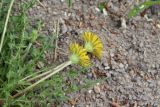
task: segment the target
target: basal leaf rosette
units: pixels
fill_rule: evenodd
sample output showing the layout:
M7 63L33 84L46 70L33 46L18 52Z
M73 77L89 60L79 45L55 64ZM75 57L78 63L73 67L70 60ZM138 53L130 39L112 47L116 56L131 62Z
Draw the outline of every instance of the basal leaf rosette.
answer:
M93 55L94 55L100 59L101 59L102 55L103 47L103 45L101 41L97 35L91 32L88 31L83 33L82 37L84 41L85 42L84 47L87 51L88 52L93 53Z

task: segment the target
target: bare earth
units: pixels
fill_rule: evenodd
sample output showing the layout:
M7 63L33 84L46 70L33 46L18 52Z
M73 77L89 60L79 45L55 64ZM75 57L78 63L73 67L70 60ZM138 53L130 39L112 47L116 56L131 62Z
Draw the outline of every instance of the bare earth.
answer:
M81 33L87 30L92 31L99 35L104 45L104 52L103 56L102 61L95 60L94 63L95 64L88 72L87 77L92 79L101 78L93 72L97 72L109 78L102 84L97 85L91 88L91 90L83 89L78 92L68 95L72 99L78 99L76 104L72 104L76 107L111 107L115 104L111 104L114 100L118 104L123 107L160 107L160 16L156 15L151 15L149 9L147 14L153 21L149 21L145 18L140 16L135 17L128 21L126 14L131 7L131 3L135 4L133 0L129 0L127 3L126 0L114 0L114 2L110 2L110 6L109 8L108 15L105 15L97 10L97 4L101 1L105 0L73 0L73 5L70 10L66 2L62 0L41 0L42 6L40 4L33 7L28 13L33 23L39 20L44 21L43 34L50 35L53 31L53 26L55 20L59 19L60 23L60 36L58 42L58 47L62 49L66 53L69 43L74 41L78 41L81 37ZM67 57L63 54L58 54L57 62L63 62ZM61 103L62 107L69 107L72 106L68 103ZM123 20L127 22L126 26L122 24Z

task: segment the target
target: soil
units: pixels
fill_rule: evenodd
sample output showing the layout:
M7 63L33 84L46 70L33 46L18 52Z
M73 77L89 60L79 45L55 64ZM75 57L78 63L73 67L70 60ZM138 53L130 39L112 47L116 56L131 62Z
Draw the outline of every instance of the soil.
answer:
M96 85L90 89L83 89L77 92L68 95L71 100L76 99L76 103L62 103L61 106L64 107L68 107L72 106L79 107L160 107L160 13L152 14L149 8L146 12L144 17L139 15L131 19L127 19L127 13L133 6L138 3L134 0L111 0L108 4L106 12L100 12L98 8L98 4L106 0L72 0L73 2L72 6L69 8L65 0L41 0L41 4L36 4L33 8L29 10L28 14L33 25L35 24L37 20L42 20L44 23L42 34L51 35L54 29L53 27L55 21L59 20L60 24L60 35L58 41L58 53L59 51L56 62L64 62L67 57L63 52L67 52L68 47L70 43L75 41L79 42L81 40L81 36L82 32L87 31L91 31L95 33L99 36L103 43L104 47L103 53L103 57L101 61L94 60L94 66L90 68L90 69L86 75L87 77L92 79L101 78L101 76L107 77L107 80L103 83Z

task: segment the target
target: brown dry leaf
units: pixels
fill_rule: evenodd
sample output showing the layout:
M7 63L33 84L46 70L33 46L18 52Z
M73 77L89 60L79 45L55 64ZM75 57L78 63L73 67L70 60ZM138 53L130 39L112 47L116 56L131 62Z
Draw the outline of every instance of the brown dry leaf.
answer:
M147 74L146 76L145 74L144 79L146 81L150 79Z
M113 107L122 107L116 102L112 102L111 105Z
M97 78L98 76L98 78L101 77L106 77L107 76L105 72L99 71L94 71L94 72Z
M146 107L153 107L149 104L148 103ZM159 107L159 106L158 105L158 107Z
M92 75L93 73L94 78L97 78L97 76L94 70L92 70Z
M4 100L0 99L0 107L2 107L4 103Z
M79 22L79 26L78 24L79 28L83 28L84 27L84 23L82 22L83 21Z
M68 101L71 106L72 106L76 105L78 100L76 99L71 99Z

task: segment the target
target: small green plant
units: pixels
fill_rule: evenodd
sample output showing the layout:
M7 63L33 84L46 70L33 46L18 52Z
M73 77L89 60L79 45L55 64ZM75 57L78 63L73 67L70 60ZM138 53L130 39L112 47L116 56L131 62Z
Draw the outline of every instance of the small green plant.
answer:
M137 6L136 5L133 9L132 8L128 14L129 19L130 18L134 17L140 13L141 12L150 7L154 5L160 5L160 0L149 0L151 1L147 1L142 3Z
M103 12L103 8L104 10L106 6L106 2L103 2L98 4L98 9L99 7L100 12Z
M66 0L69 8L71 8L73 2L71 1L73 0Z
M45 54L44 52L50 48L51 48L49 44L50 38L39 33L40 32L41 22L37 22L37 27L33 28L33 27L29 25L29 21L26 15L27 10L35 4L36 2L37 1L33 0L29 2L25 2L21 4L19 4L20 9L17 15L13 15L14 9L14 8L11 9L12 6L9 4L13 4L13 0L5 0L0 2L1 3L0 14L0 34L2 35L1 42L0 63L0 101L4 101L4 106L8 107L12 105L14 105L17 107L21 105L26 105L26 106L31 104L27 97L24 97L24 96L19 99L13 100L15 99L11 99L11 96L17 91L24 88L24 86L30 85L23 82L20 82L21 86L17 88L17 84L21 78L22 78L26 75L32 74L36 69L37 67L37 63L40 61L45 62L44 58ZM5 22L7 22L8 26L6 26ZM7 15L5 14L9 11L10 11ZM8 21L5 20L7 19Z

